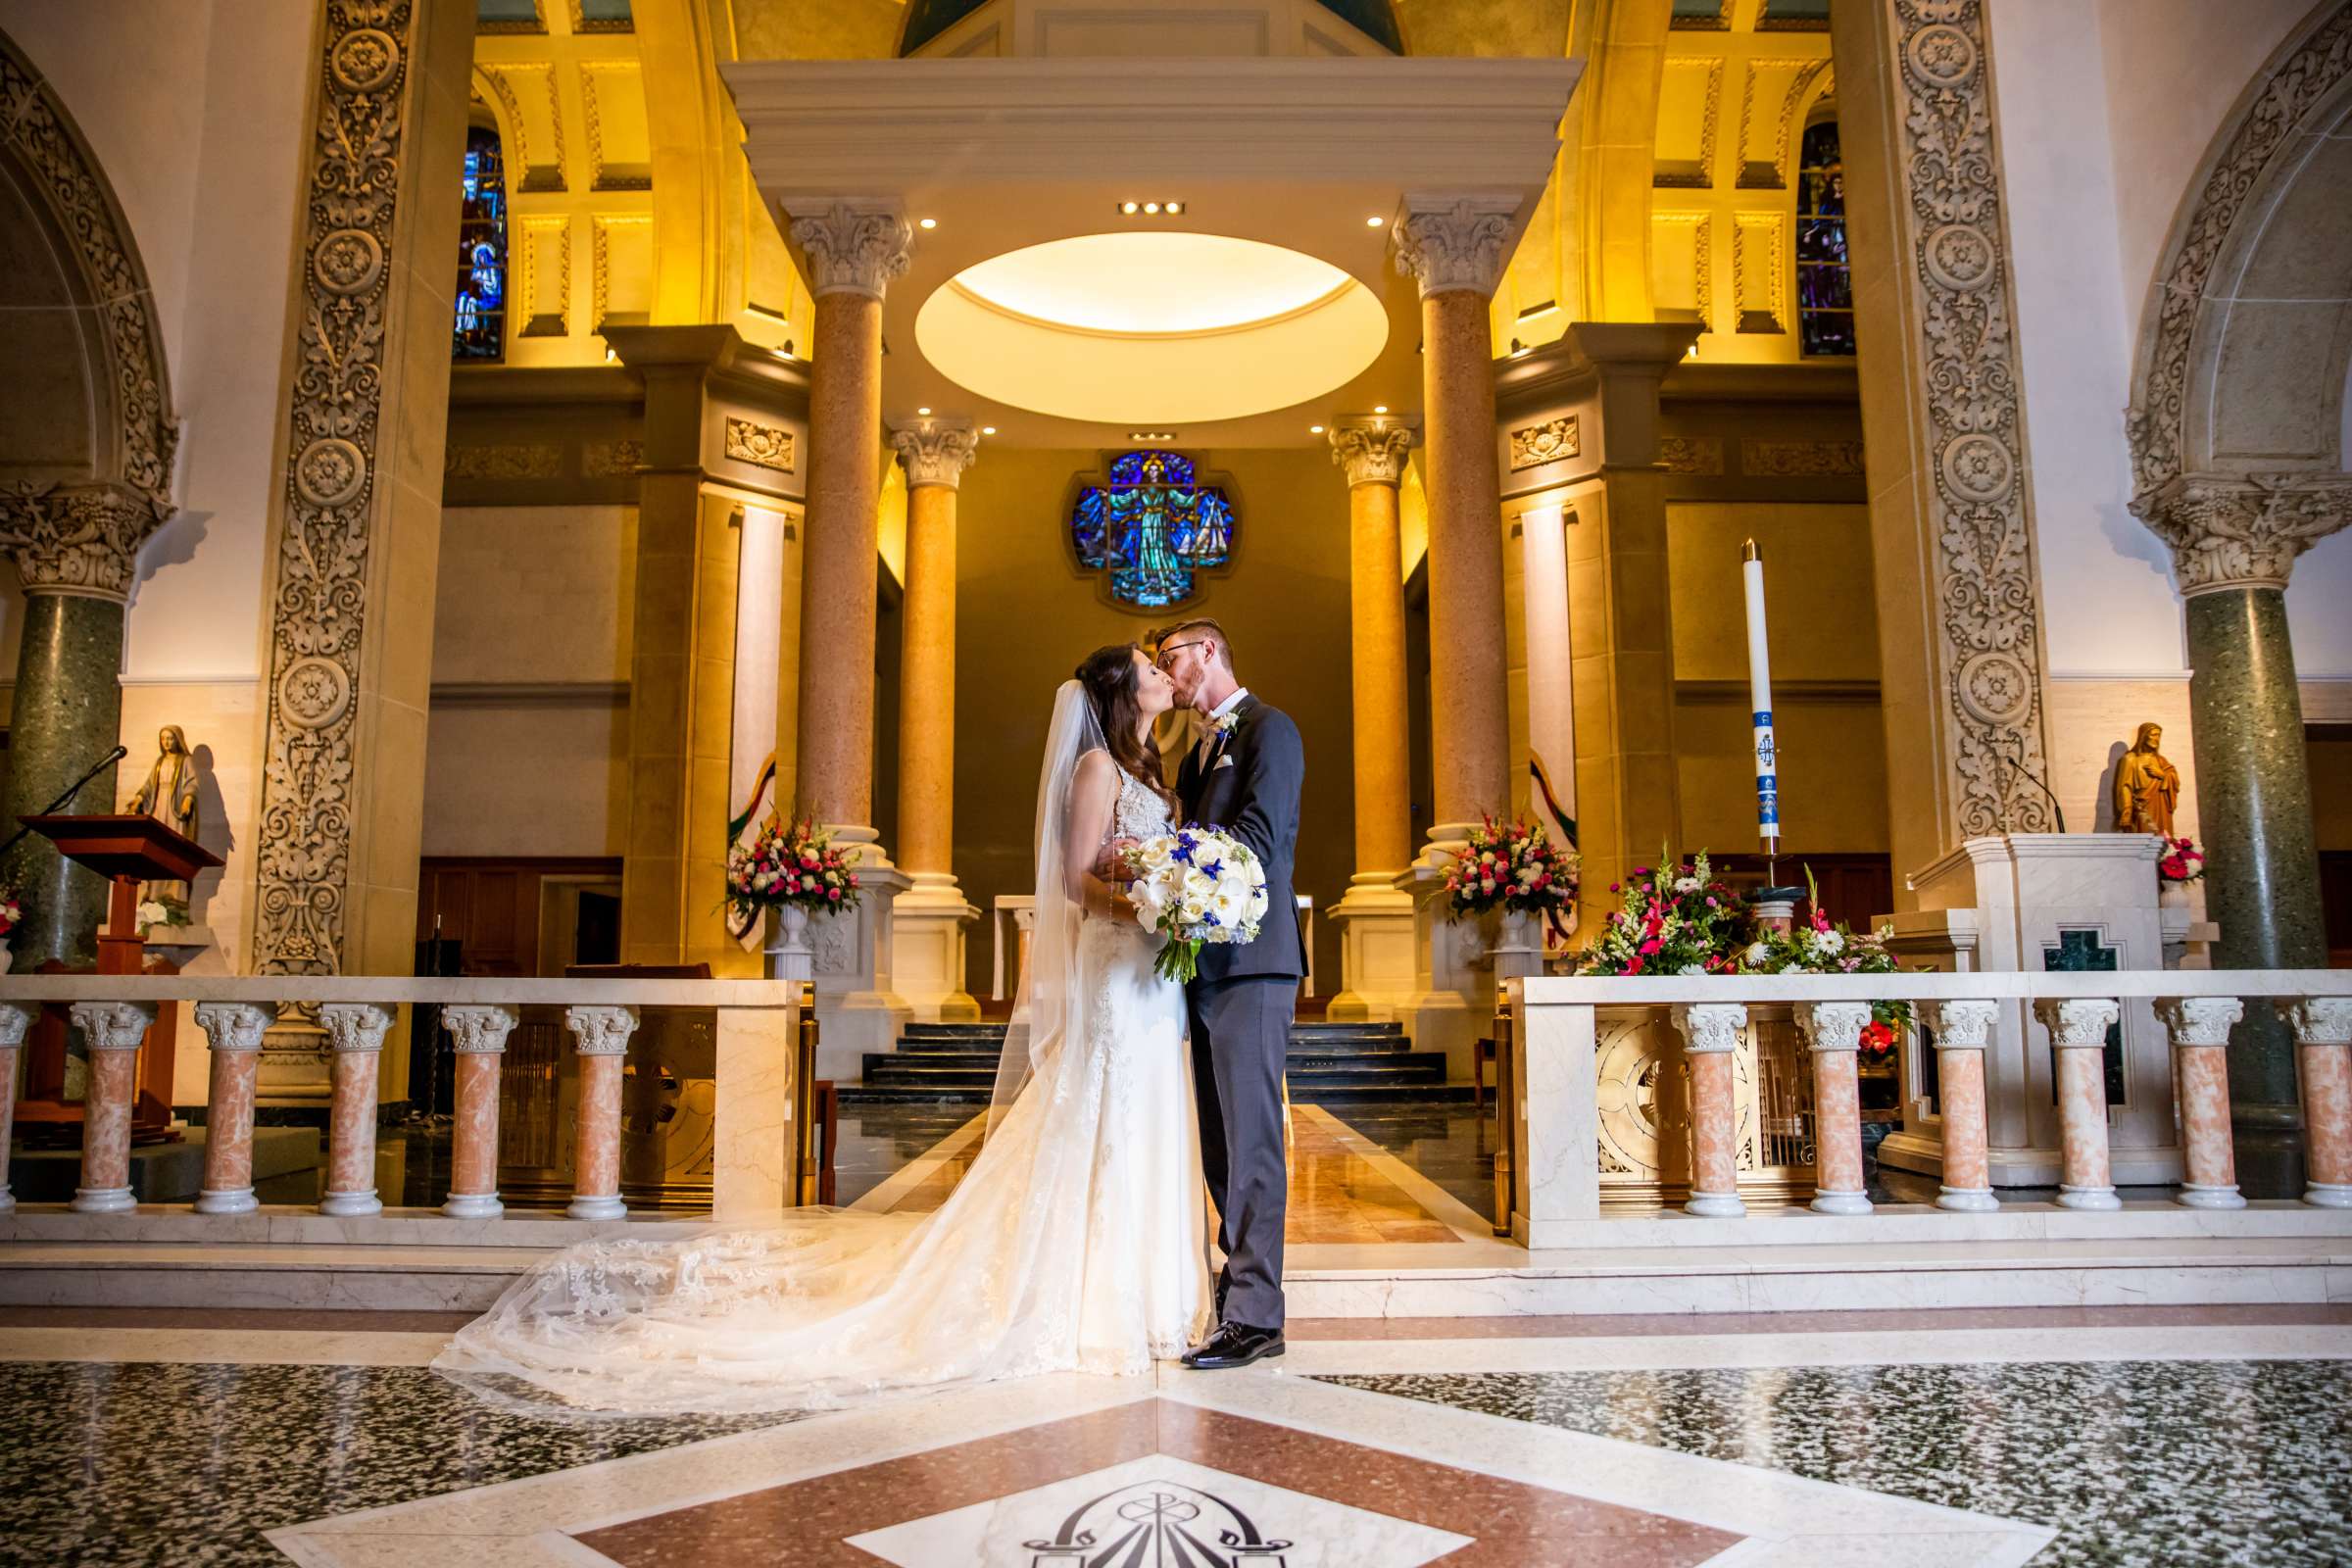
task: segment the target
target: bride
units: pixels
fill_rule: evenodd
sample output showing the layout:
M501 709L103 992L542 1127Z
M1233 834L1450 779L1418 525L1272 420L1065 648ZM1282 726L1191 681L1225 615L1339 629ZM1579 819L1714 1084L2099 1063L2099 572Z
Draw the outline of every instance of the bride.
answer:
M1151 725L1173 703L1170 680L1133 644L1098 649L1058 690L1041 774L1035 847L1037 914L1023 998L1026 1020L1008 1034L989 1133L969 1171L941 1207L923 1216L795 1209L778 1228L720 1230L680 1242L607 1240L580 1244L532 1270L436 1357L433 1367L492 1398L597 1413L746 1412L826 1407L892 1391L1067 1370L1133 1374L1181 1351L1208 1325L1204 1200L1182 989L1152 972L1159 938L1140 927L1113 875L1115 842L1168 831L1172 816Z

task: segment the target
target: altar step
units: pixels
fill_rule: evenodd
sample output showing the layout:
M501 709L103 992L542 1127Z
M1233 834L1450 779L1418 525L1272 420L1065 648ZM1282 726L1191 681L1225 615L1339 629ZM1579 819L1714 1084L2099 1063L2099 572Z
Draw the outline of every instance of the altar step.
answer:
M1290 1033L1286 1072L1293 1100L1326 1103L1400 1098L1430 1103L1471 1100L1471 1086L1446 1084L1445 1053L1414 1050L1398 1023L1295 1022ZM983 1103L991 1093L1008 1025L1002 1022L908 1024L903 1028L896 1052L864 1054L861 1083L840 1087L844 1106L911 1102Z

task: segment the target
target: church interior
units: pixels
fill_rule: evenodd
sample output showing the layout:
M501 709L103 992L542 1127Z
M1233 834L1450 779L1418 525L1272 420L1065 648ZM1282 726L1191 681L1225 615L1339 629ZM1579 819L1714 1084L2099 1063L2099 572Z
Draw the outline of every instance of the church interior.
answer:
M2352 1554L2352 0L0 0L0 1562L1080 1565L2341 1563ZM939 1208L980 1152L1002 1055L1025 1025L1041 761L1057 687L1100 646L1159 650L1204 616L1304 748L1294 885L1306 964L1287 1044L1289 1355L1243 1372L1031 1377L848 1410L583 1421L480 1403L427 1363L525 1270L589 1238L667 1240L814 1205L913 1216ZM1226 738L1181 709L1152 729L1168 781ZM773 850L856 876L787 898L748 869Z

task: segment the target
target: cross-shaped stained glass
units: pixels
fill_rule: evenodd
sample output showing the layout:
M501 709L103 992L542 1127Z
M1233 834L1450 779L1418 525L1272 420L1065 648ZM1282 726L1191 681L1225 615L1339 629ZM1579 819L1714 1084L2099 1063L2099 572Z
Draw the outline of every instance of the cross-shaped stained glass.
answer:
M1107 571L1110 596L1119 603L1142 609L1165 609L1184 603L1196 594L1198 570L1222 566L1230 561L1238 516L1224 488L1200 483L1193 461L1175 452L1146 450L1126 453L1111 463L1107 483L1080 486L1068 521L1073 548L1083 568Z

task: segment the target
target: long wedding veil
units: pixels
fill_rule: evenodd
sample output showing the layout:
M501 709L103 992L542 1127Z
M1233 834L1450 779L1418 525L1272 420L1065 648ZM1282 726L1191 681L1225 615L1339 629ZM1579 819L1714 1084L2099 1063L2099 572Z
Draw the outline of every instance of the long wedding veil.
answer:
M1034 843L1034 914L1014 1010L1001 1056L987 1127L993 1132L1031 1077L1050 1074L1063 1045L1077 1029L1080 904L1070 897L1067 836L1071 789L1080 760L1088 752L1106 748L1106 738L1081 682L1067 679L1056 692L1039 777Z

